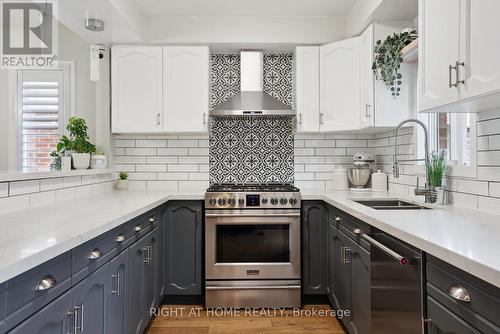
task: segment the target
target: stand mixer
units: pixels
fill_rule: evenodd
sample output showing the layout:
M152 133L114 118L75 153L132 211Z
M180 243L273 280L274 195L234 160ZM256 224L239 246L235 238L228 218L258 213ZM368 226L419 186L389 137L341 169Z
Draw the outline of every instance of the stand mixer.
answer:
M353 162L354 168L348 168L348 177L350 182L352 186L350 189L352 191L370 191L372 188L366 187L369 182L372 172L371 167L375 160L373 154L368 152L361 152L353 155Z

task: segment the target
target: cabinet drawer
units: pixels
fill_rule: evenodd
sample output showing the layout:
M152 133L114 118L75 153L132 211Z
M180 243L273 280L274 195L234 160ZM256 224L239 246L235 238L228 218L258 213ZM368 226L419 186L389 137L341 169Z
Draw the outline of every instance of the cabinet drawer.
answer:
M480 332L473 327L462 319L451 312L438 302L431 297L427 297L427 313L431 323L428 323L428 333L433 334L446 334L450 333L463 334L480 334Z
M469 323L483 332L488 333L500 333L500 291L499 289L475 277L432 256L428 256L426 268L428 294ZM471 301L464 301L456 299L450 294L449 290L455 288L464 289Z
M366 234L370 234L370 226L363 222L356 220L348 215L342 211L335 209L330 211L329 224L330 224L340 230L350 238L354 240L364 248L369 250L370 248L369 243L361 239L358 235L353 232L355 229L359 229Z
M72 283L75 284L109 261L113 257L117 254L116 243L114 236L109 233L107 233L99 237L93 239L73 249L73 271L72 269L73 276Z
M150 231L159 224L159 219L160 215L159 211L155 209L143 215L137 219L132 223L132 227L136 236L135 240L137 240Z
M7 282L6 301L6 328L10 329L46 305L71 287L71 253L69 252L48 261L43 264L24 273L12 279Z

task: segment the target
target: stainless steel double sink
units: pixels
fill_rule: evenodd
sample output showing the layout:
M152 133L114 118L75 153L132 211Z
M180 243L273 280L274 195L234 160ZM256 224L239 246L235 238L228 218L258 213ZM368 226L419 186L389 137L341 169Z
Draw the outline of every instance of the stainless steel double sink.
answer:
M424 206L419 204L396 199L375 199L371 200L354 200L354 202L367 206L376 210L431 210L432 208Z

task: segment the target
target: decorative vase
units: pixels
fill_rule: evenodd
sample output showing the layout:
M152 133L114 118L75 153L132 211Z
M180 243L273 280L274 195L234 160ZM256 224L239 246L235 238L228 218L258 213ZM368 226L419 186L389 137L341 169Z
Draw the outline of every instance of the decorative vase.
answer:
M90 164L90 168L93 169L102 169L106 168L107 163L107 159L105 155L92 155L91 157Z
M439 186L441 187L437 187L431 186L430 189L430 200L432 204L441 205L443 205L447 204L447 197L445 187Z
M127 190L128 188L128 180L125 180L119 179L116 181L115 188L118 190Z
M72 153L72 157L73 167L75 169L88 169L90 165L90 153Z

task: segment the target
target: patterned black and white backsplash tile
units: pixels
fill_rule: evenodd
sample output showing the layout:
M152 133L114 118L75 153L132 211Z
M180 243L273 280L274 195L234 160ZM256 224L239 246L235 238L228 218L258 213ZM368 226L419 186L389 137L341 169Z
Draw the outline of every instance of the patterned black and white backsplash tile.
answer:
M294 157L293 124L291 119L286 117L240 117L236 118L218 117L211 120L210 142L210 164L209 171L211 184L227 182L250 183L274 182L293 183L294 179ZM293 54L264 54L263 83L264 91L289 106L293 106ZM240 91L240 54L214 54L211 58L211 105L212 109Z
M292 128L292 123L288 117L242 117L235 118L214 118L211 123L210 146L210 183L249 183L280 182L293 183L294 171L294 146Z

